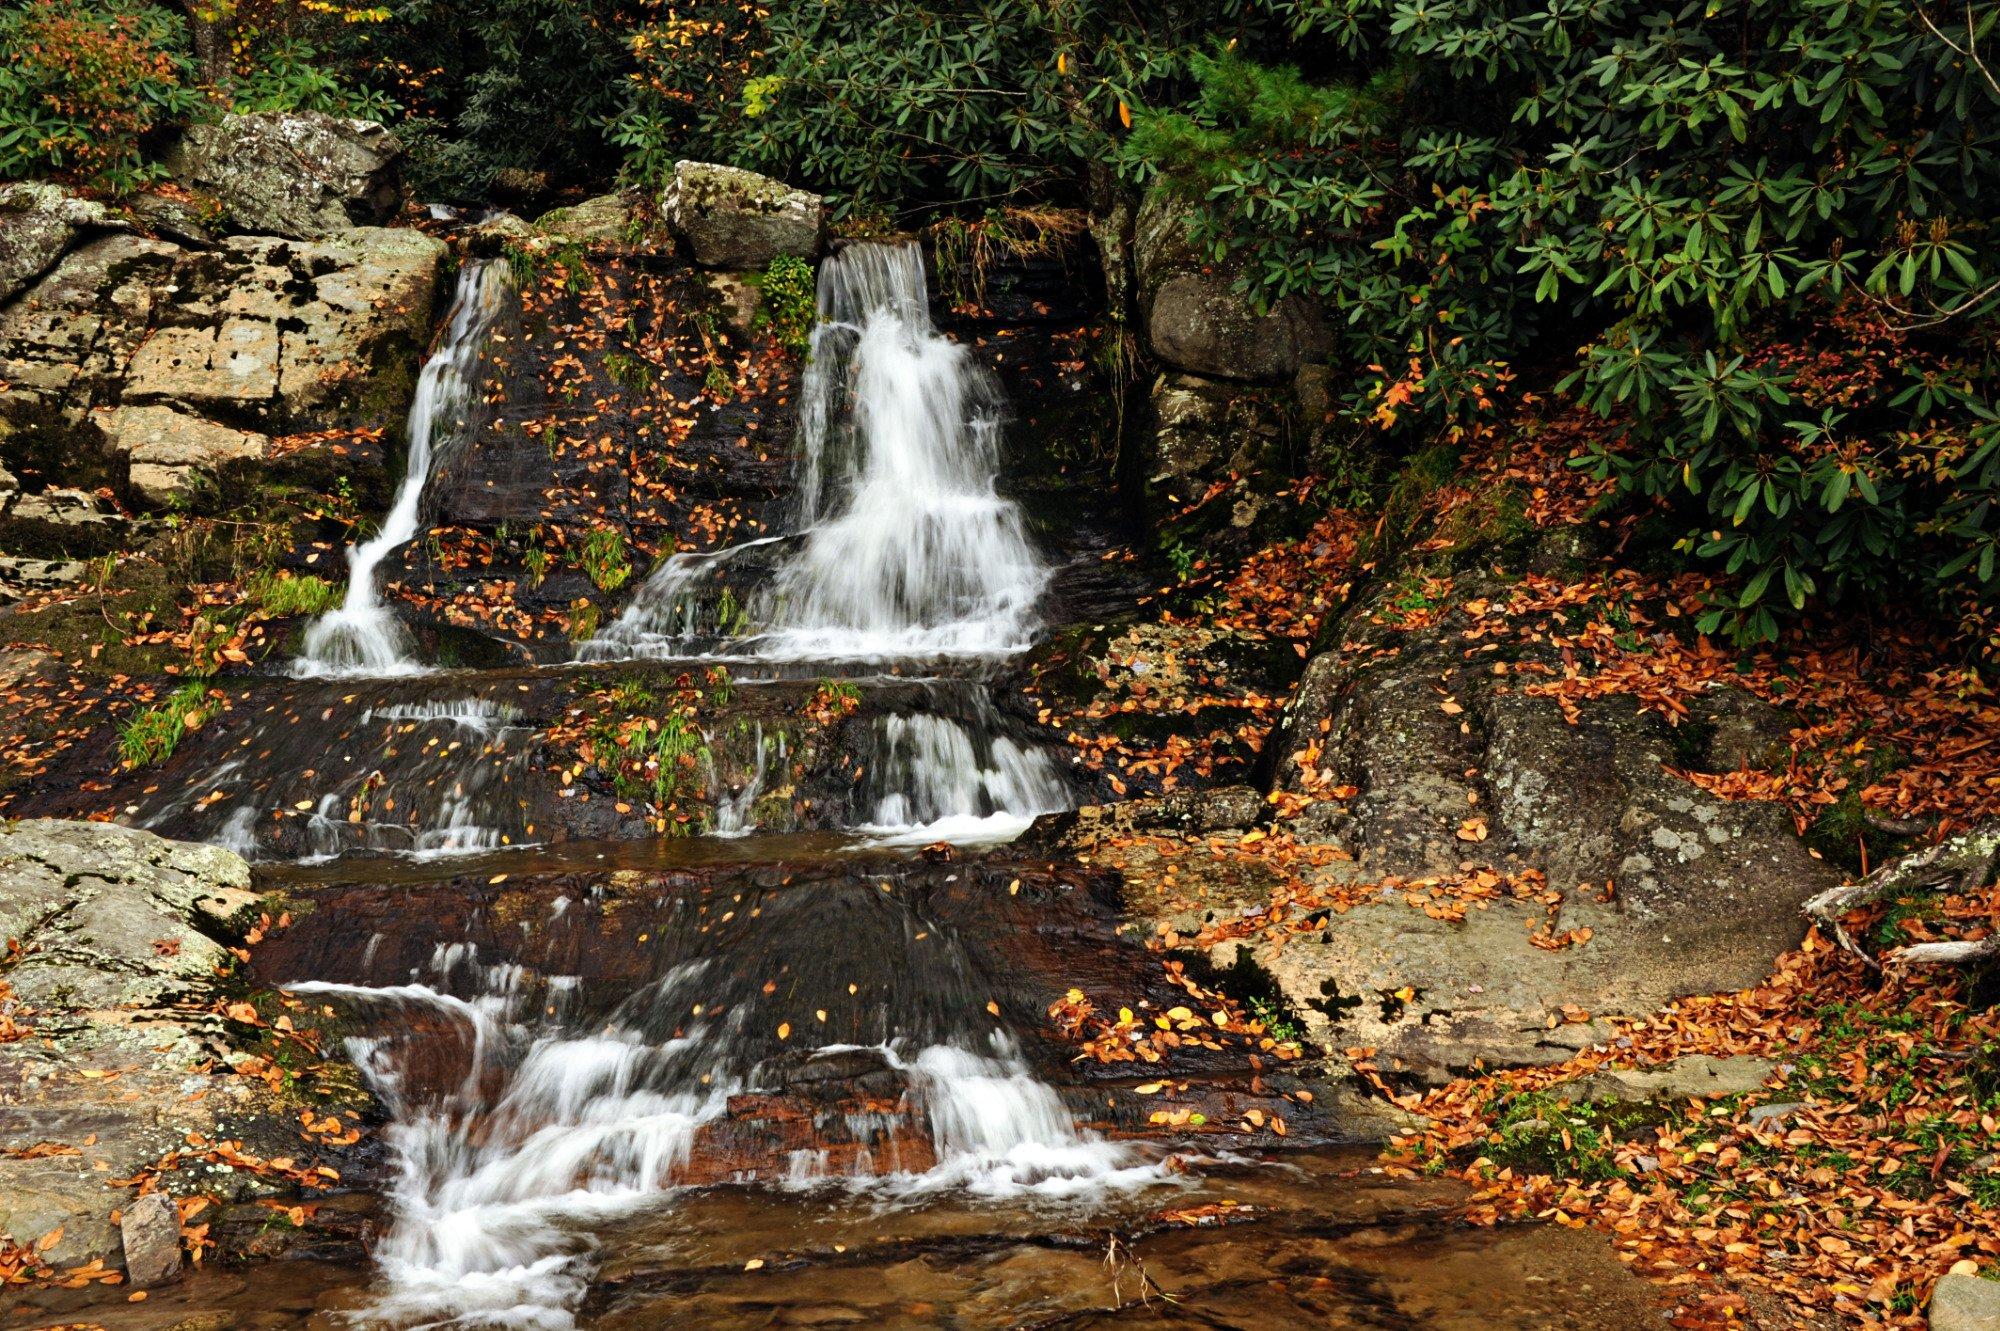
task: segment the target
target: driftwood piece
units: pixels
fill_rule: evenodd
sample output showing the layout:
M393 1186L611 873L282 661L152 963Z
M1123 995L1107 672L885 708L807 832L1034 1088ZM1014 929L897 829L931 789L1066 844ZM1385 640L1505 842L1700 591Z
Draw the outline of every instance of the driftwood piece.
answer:
M1937 844L1894 860L1860 880L1819 894L1804 903L1805 914L1831 931L1842 947L1873 965L1880 965L1847 931L1840 920L1849 912L1874 902L1921 892L1972 891L1993 882L2000 865L2000 819L1986 821ZM1892 953L1888 959L1899 964L1950 964L2000 953L2000 941L1985 939L1968 942L1921 944Z

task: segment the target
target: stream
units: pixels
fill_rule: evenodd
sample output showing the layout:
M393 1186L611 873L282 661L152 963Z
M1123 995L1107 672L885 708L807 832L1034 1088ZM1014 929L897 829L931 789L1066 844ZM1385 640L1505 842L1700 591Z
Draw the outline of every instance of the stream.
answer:
M352 549L343 603L307 628L302 655L202 729L197 745L122 809L138 826L229 846L255 861L260 881L312 905L256 951L255 976L339 1015L351 1056L386 1115L376 1187L328 1201L368 1246L197 1274L137 1305L50 1304L116 1327L479 1327L1058 1326L1641 1326L1652 1313L1586 1293L1617 1267L1567 1231L1457 1227L1457 1185L1391 1181L1284 1068L1246 1044L1194 1049L1176 1066L1183 1098L1220 1123L1273 1103L1292 1115L1290 1140L1175 1133L1152 1122L1145 1063L1081 1060L1049 1030L1048 1005L1071 988L1152 1014L1189 1001L1158 961L1122 934L1115 878L1010 846L1035 818L1078 801L1068 765L994 696L1009 661L1053 626L1040 619L1060 564L1001 490L1006 403L990 372L934 327L917 247L853 244L821 264L813 345L799 390L790 507L773 535L664 561L566 663L437 669L382 597L382 561L420 531L427 483L469 427L476 366L511 291L503 264L469 263L411 409L409 470L375 536ZM692 836L643 836L549 772L544 737L598 681L665 691L691 674L728 681L731 725L687 740L715 806ZM801 698L839 703L840 780L793 789Z

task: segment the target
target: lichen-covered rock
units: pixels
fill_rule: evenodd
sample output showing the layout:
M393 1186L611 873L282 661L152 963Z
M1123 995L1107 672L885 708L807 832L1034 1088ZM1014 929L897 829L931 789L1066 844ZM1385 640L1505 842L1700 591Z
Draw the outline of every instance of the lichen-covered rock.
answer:
M301 242L262 237L233 237L211 250L197 250L137 236L112 235L83 244L0 314L0 377L11 390L0 397L0 446L9 460L31 460L41 475L78 475L87 458L103 462L87 483L119 485L134 503L162 503L193 474L233 461L264 458L268 436L345 427L397 428L403 418L430 322L446 247L415 231L356 227L324 240Z
M1353 859L1326 870L1327 881L1386 884L1371 902L1327 917L1324 928L1288 936L1284 944L1226 944L1211 960L1224 967L1247 961L1268 973L1327 1045L1377 1047L1379 1061L1425 1083L1444 1080L1474 1065L1553 1062L1606 1037L1605 1015L1642 1014L1681 996L1753 987L1804 933L1800 904L1837 877L1800 844L1784 811L1771 803L1718 800L1669 769L1685 765L1667 724L1623 697L1583 700L1573 725L1553 700L1528 696L1462 636L1474 621L1449 606L1419 627L1398 627L1387 588L1344 618L1337 647L1314 658L1288 708L1278 744L1278 774L1287 788L1319 792L1286 826L1299 837L1333 843ZM1532 889L1519 895L1504 886L1458 918L1406 904L1409 880L1463 874L1474 867ZM1456 596L1480 595L1469 583Z
M191 993L214 987L218 967L227 969L229 954L210 934L228 916L251 901L248 867L240 857L216 847L169 841L145 832L107 825L29 819L0 829L0 937L21 943L22 952L7 973L16 998L39 1009L159 1009Z
M662 212L672 232L687 244L696 262L706 267L740 270L761 269L783 254L809 259L819 253L825 211L821 197L753 172L709 163L680 161L662 200Z
M384 222L395 214L401 199L399 160L403 149L388 129L376 123L309 112L226 115L218 123L192 125L167 156L167 166L182 183L219 201L230 224L239 231L301 239L321 238L352 227Z
M1215 378L1261 381L1285 380L1326 352L1328 341L1325 315L1315 304L1299 296L1287 296L1262 315L1234 286L1241 272L1231 263L1210 261L1196 251L1186 234L1190 210L1162 186L1155 186L1145 197L1136 220L1133 251L1140 310L1150 350L1163 361L1182 370Z
M636 246L644 243L657 224L658 218L649 200L635 191L622 191L588 199L576 204L551 210L535 220L533 232L558 240L593 246Z
M107 210L101 203L76 197L51 183L19 182L0 188L0 305L5 303L58 260L80 232L89 229L128 229L130 224Z

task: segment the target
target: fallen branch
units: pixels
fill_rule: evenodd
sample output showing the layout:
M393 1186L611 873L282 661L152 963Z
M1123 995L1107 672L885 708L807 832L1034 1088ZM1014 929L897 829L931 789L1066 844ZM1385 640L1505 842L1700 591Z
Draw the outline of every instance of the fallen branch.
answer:
M2000 956L2000 933L1976 940L1928 943L1913 945L1893 952L1884 959L1888 963L1898 965L1946 964L1964 964L1980 960L1990 956Z
M1856 883L1839 886L1807 900L1803 908L1807 916L1828 929L1844 949L1875 967L1880 963L1853 939L1841 922L1850 912L1878 901L1924 892L1971 892L1992 882L1996 867L2000 865L2000 820L1988 820L1972 829L1886 864ZM1896 960L1917 963L1947 960L1936 950L1961 948L1965 944L1922 944L1895 954Z

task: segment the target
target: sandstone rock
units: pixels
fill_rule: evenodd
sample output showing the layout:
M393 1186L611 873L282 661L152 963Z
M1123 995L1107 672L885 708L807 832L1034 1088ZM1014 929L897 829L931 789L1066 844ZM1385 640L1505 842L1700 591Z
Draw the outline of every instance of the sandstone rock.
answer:
M107 210L102 204L70 195L58 186L40 182L20 182L0 188L0 304L4 304L61 257L81 230L130 227L129 223Z
M157 1009L191 992L211 987L230 954L202 928L214 929L215 916L250 902L248 867L238 856L215 847L168 841L146 832L109 825L27 820L0 828L0 938L19 939L25 953L8 971L16 997L32 1006L54 1010Z
M119 1254L119 1230L108 1217L120 1199L82 1157L53 1157L38 1159L0 1159L0 1235L25 1248L47 1243L40 1255L51 1266L60 1269Z
M87 566L83 561L42 559L29 556L0 555L0 604L12 603L31 593L52 590L78 583L86 576Z
M401 200L400 145L386 128L372 122L301 112L227 115L218 123L192 125L166 159L169 169L187 186L217 198L236 230L299 239L321 238L354 226L382 222L393 216Z
M740 270L761 269L782 254L812 259L821 246L824 209L821 197L750 171L708 163L680 161L661 204L669 228L688 245L696 262L706 267Z
M166 406L114 407L92 415L106 449L129 457L131 486L146 500L162 506L186 485L192 472L214 472L229 463L263 458L270 440L264 435L233 429Z
M1552 700L1526 696L1465 653L1463 612L1447 607L1423 628L1391 630L1387 588L1343 619L1339 647L1315 657L1287 710L1277 750L1280 779L1296 789L1308 757L1322 789L1353 786L1351 798L1319 798L1289 825L1304 838L1334 842L1356 859L1326 872L1355 883L1388 882L1375 901L1327 918L1321 930L1292 935L1281 951L1261 944L1222 949L1215 964L1264 967L1326 1044L1377 1046L1380 1060L1422 1081L1440 1081L1478 1061L1521 1064L1556 1061L1605 1037L1604 1015L1643 1013L1680 996L1754 986L1803 933L1800 904L1837 877L1802 847L1783 812L1768 803L1719 801L1675 774L1674 737L1663 722L1618 696L1584 701L1572 726ZM1457 920L1435 918L1404 904L1404 880L1456 874L1468 863L1505 874L1537 869L1561 899L1554 907L1502 893ZM1454 598L1472 600L1482 589L1467 582ZM1558 945L1533 946L1535 931Z
M129 524L107 500L87 491L60 487L16 496L0 517L0 547L29 556L46 556L60 562L107 553L118 547Z
M2000 1281L1990 1280L1981 1275L1947 1273L1937 1281L1928 1311L1930 1331L2000 1331Z
M12 456L35 455L42 473L83 476L93 458L103 475L88 475L87 483L119 486L134 501L160 502L195 469L266 456L263 437L347 426L395 429L402 423L429 326L446 247L438 241L409 230L355 228L313 243L237 236L206 252L124 234L103 237L75 249L26 294L0 311L0 377L11 390L0 397L0 438Z
M533 231L556 239L587 245L631 246L642 244L658 221L647 199L632 190L594 197L574 205L553 209L536 220Z
M171 1200L160 1192L150 1192L139 1197L123 1209L120 1222L121 1240L128 1282L133 1288L144 1289L163 1283L179 1274L182 1262L177 1209Z
M1149 345L1158 358L1182 370L1217 378L1266 381L1283 380L1327 351L1329 343L1324 314L1316 305L1298 296L1287 297L1263 315L1233 286L1241 273L1233 263L1213 263L1195 251L1186 234L1189 209L1162 186L1154 186L1143 201L1135 224L1134 255L1140 309Z

